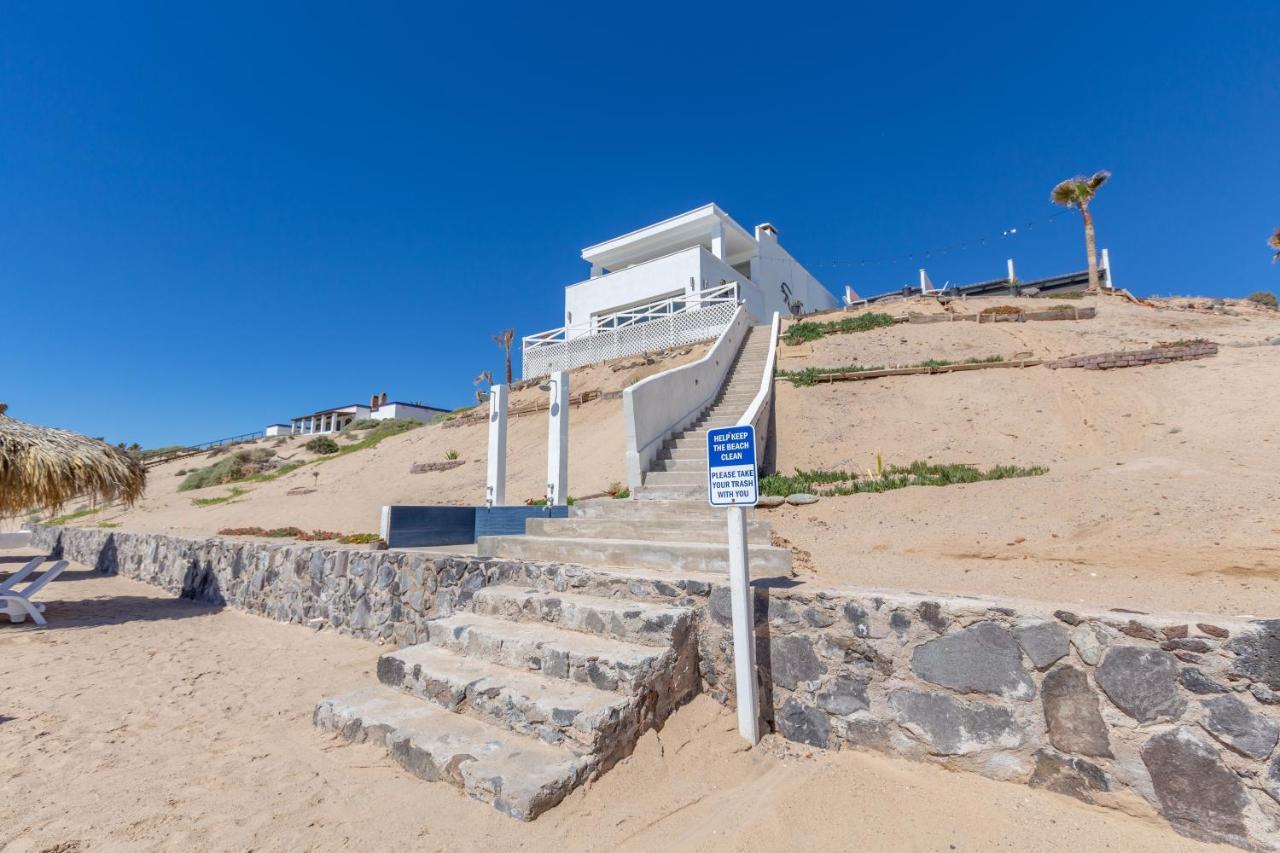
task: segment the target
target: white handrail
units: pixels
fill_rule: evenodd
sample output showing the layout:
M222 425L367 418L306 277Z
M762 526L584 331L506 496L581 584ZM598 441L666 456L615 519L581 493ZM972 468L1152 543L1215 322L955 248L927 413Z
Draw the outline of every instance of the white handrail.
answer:
M768 435L768 415L771 405L780 329L780 315L775 311L770 328L770 344L759 390L737 425L741 426L750 425L756 427L756 461L758 466L762 463Z
M611 314L606 316L615 322L604 330L598 326L599 318L522 337L523 351L563 343L571 332L606 332L654 320L705 309L716 305L737 302L739 298L737 282L732 282L689 294L684 294Z

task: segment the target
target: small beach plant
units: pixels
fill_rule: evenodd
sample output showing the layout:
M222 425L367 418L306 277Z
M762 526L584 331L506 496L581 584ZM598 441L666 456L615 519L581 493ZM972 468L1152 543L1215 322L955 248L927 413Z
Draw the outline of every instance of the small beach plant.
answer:
M456 461L459 457L459 452L455 450L447 450L444 455L447 461Z

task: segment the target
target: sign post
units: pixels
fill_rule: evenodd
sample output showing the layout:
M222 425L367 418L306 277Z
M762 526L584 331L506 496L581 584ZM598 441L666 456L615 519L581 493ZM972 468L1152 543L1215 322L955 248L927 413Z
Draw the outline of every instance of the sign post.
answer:
M730 582L738 720L740 734L753 745L759 741L759 722L755 659L754 614L750 589L748 542L745 507L758 503L755 427L748 425L711 429L707 433L708 500L711 506L727 506Z

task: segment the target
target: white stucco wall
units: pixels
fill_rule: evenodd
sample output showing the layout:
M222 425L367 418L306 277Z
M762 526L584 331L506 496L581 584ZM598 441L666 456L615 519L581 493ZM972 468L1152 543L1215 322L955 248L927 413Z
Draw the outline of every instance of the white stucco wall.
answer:
M387 419L400 419L415 420L428 423L444 411L429 408L403 404L389 403L371 412L369 417L376 420Z
M781 285L784 281L791 290L792 297L802 302L804 313L838 307L840 303L836 296L831 293L779 244L775 235L766 230L757 229L758 255L752 262L752 279L760 285L766 300L764 313L760 314L752 311L758 322L764 322L776 311L786 317L790 314L781 289Z
M264 435L268 437L287 435L292 433L292 424L274 424L266 427Z

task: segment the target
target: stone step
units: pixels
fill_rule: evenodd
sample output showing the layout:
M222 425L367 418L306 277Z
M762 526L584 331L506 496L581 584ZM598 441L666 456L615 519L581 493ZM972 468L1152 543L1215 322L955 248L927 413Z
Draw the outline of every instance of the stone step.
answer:
M401 766L416 776L429 781L444 781L464 791L469 797L490 803L501 812L521 820L531 820L555 805L593 772L592 759L439 707L390 688L379 685L324 699L316 707L312 721L322 729L339 732L352 742L370 742L384 746Z
M516 670L461 656L428 644L419 644L383 655L377 663L378 680L384 685L434 703L447 710L472 717L570 749L577 754L597 754L609 751L612 741L625 736L636 716L635 698L564 680L546 678L539 673Z
M693 606L705 602L713 586L726 584L726 576L716 573L686 572L676 575L661 570L633 569L602 567L591 568L569 564L518 562L504 564L507 568L500 578L505 585L520 585L549 592L584 594L607 598L618 598L630 601L645 601L684 606Z
M478 613L460 612L448 617L427 622L427 643L473 658L517 669L540 671L544 676L591 684L600 689L630 694L642 688L663 666L670 651L564 629L543 623L533 624L514 622ZM481 538L523 540L531 542L552 541L536 537L514 536Z
M680 541L717 543L727 541L727 522L722 509L717 516L687 518L675 517L653 520L629 519L624 517L591 519L574 518L562 519L530 519L527 523L526 535L570 538L663 540L676 539ZM753 544L771 545L771 528L767 523L752 521L748 523L748 539Z
M640 645L665 646L678 645L683 642L690 628L692 612L689 608L573 593L552 593L525 586L500 585L483 587L474 593L472 607L474 612L514 621L552 624L570 630Z
M586 566L605 566L685 572L728 573L728 545L716 543L530 536L494 536L480 538L477 549L480 556L539 561L573 563ZM786 549L755 544L750 551L752 576L792 576L791 552Z

